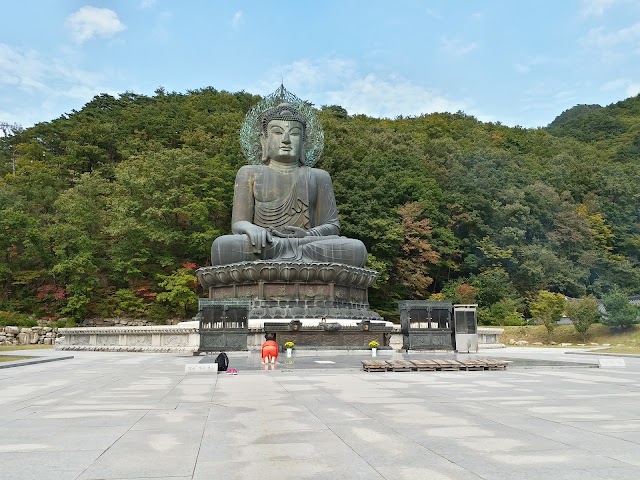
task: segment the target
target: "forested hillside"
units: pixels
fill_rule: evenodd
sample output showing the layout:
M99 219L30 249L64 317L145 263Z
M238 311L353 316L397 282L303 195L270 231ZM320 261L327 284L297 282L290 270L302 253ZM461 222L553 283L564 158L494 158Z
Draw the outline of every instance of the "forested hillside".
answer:
M577 298L588 294L602 295L617 285L628 293L640 293L640 168L640 97L606 107L579 106L562 114L546 129L522 129L481 122L460 112L390 120L351 115L338 105L318 109L325 131L325 153L317 166L331 172L340 213L343 235L363 240L370 253L369 265L382 273L370 294L372 307L384 314L395 311L397 299L443 297L458 301L478 301L484 321L526 314L527 301L543 289ZM80 319L89 316L142 316L161 320L171 315L190 315L193 311L193 267L207 265L211 240L229 231L235 173L244 162L237 135L245 113L260 98L244 92L233 94L208 88L183 94L159 91L152 97L127 92L118 97L99 95L82 109L25 130L4 128L10 134L0 139L0 311Z

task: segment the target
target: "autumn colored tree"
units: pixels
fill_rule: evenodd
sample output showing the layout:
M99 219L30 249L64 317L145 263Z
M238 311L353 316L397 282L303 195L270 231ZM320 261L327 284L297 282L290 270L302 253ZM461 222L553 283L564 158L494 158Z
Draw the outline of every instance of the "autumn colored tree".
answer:
M474 286L464 283L459 285L454 288L455 299L457 303L466 304L472 304L476 302L477 290Z
M429 273L430 267L436 264L441 256L433 250L430 241L431 227L429 226L430 220L426 218L421 218L423 207L418 202L411 202L399 208L398 213L400 217L403 235L403 242L401 246L401 256L396 259L394 272L395 277L406 290L408 295L414 298L423 298L428 295L427 290L433 280Z

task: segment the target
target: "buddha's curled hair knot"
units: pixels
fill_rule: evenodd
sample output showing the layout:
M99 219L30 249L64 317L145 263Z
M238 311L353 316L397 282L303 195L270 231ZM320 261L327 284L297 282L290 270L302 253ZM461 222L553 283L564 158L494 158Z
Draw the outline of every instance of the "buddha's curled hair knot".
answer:
M307 118L299 112L291 103L284 102L266 112L265 113L262 119L262 131L266 135L268 123L274 120L292 121L296 121L301 123L306 130Z

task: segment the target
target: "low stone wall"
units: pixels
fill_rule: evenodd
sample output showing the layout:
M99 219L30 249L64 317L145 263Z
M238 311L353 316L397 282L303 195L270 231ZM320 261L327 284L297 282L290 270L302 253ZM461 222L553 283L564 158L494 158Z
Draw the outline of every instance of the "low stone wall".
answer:
M59 337L56 348L60 350L126 351L139 352L191 353L198 350L200 340L197 322L190 322L190 326L154 326L138 327L134 326L61 328L45 327L24 327L8 326L0 329L0 345L24 345L35 344L54 345ZM478 327L479 349L503 348L506 346L498 341L505 329L497 328ZM259 350L264 338L263 329L251 329L248 340L248 350ZM402 347L402 338L399 325L394 325L394 330L391 335L390 345L392 349L399 351Z
M4 327L0 327L0 345L4 346L19 345L37 345L35 344L52 345L55 343L55 339L60 336L57 328L42 326L29 327L8 326Z
M478 327L478 345L479 349L486 349L505 348L504 344L500 343L499 338L504 332L503 328Z
M200 338L198 327L164 326L147 326L145 327L94 327L62 328L57 331L65 337L56 344L56 349L61 350L79 351L83 350L94 351L115 351L159 353L191 353L199 350Z

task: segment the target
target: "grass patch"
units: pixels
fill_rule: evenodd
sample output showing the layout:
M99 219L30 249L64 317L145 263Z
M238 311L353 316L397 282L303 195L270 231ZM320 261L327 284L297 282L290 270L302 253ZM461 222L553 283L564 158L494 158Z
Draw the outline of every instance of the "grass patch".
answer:
M579 343L585 343L587 347L591 346L590 343L607 344L614 346L619 345L630 348L640 348L640 326L635 326L624 331L611 330L606 326L602 324L593 324L588 331L586 341L577 333L572 325L562 325L557 327L552 334L552 341L558 343L572 343L575 345ZM538 342L549 345L547 330L542 324L537 326L504 326L504 332L500 337L500 342L510 346L512 338L514 341L525 340L530 344Z
M0 355L0 363L2 362L6 362L22 360L33 358L35 357L30 356L18 356L4 355Z
M628 347L611 347L604 349L598 349L596 353L606 353L627 354L636 354L636 355L640 354L640 347Z
M36 350L47 349L51 349L54 347L51 345L47 345L37 344L35 345L8 345L0 346L0 351L26 350Z

